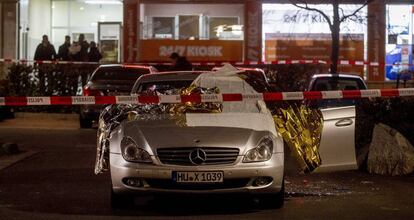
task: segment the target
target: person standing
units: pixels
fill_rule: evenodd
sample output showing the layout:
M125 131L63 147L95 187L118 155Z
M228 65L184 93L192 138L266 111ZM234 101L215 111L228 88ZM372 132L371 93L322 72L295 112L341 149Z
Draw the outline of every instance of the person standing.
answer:
M97 47L96 43L93 41L91 41L90 46L89 52L88 54L89 62L99 62L102 58L102 56Z
M70 40L71 40L70 36L66 35L65 37L65 41L59 48L58 52L57 59L64 61L69 61L70 59L69 49L71 45Z
M74 60L77 61L88 61L88 52L89 44L85 39L85 38L84 34L80 34L78 38L78 42L76 42L75 41L74 46L79 49L75 49L78 51L73 55Z
M53 45L49 42L48 37L47 35L43 35L42 39L42 43L40 43L37 47L35 52L34 59L39 61L48 60L55 60L57 57L55 49Z
M175 52L171 54L169 58L173 61L172 62L171 71L190 71L193 69L192 64L183 56L181 56L177 53Z

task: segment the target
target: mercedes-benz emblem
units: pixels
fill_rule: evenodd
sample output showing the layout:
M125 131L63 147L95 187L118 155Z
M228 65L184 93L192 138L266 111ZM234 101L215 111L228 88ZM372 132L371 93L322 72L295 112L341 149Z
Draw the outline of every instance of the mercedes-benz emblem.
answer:
M199 165L203 164L206 160L207 159L207 155L206 155L205 151L199 148L197 148L189 154L189 158L192 164L193 163L195 165Z

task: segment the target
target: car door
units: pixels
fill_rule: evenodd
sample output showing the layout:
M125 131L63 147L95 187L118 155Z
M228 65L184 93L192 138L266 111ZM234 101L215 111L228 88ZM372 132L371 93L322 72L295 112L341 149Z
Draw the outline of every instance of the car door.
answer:
M346 107L327 108L321 109L324 121L319 151L322 163L314 172L338 171L343 170L353 170L358 168L357 165L355 151L355 106L344 106Z
M314 107L318 107L322 113L324 122L319 150L322 164L315 172L347 170L353 170L358 168L356 159L355 146L355 128L356 112L355 107L356 101L351 99L332 99L328 100L320 100L310 103ZM319 78L313 81L313 91L346 90L366 89L366 87L362 80L357 78L339 77L334 79L330 77L326 77L322 78Z

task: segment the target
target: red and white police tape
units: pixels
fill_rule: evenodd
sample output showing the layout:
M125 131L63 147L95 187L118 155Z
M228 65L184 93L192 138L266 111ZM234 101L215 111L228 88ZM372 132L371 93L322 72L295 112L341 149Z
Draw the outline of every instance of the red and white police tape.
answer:
M192 65L197 66L221 66L227 63L238 66L249 65L262 65L299 64L330 64L330 61L321 60L317 59L302 59L296 60L290 59L286 59L286 60L266 61L252 62L254 61L234 62L227 62L223 61L209 62L210 61L202 62L192 62ZM25 63L48 64L72 64L81 65L79 64L94 65L101 64L103 63L93 62L67 61L60 61L56 60L52 61L48 60L36 60L14 59L0 58L0 63ZM354 66L409 66L414 66L414 64L405 63L393 64L376 62L359 60L339 60L337 65ZM171 62L141 62L137 63L129 63L127 64L146 65L154 66L157 65L171 65Z
M18 59L14 59L0 58L0 63L27 63L46 64L85 64L100 64L97 62L92 62L74 61L67 61L49 60L32 60Z
M249 61L239 62L228 62L222 61L208 62L210 61L202 62L192 62L192 65L197 66L218 66L223 65L227 63L234 65L253 65L268 64L266 65L273 64L326 64L329 62L315 59L303 60L293 60L289 59L287 60L280 60L269 62L253 62ZM98 62L86 62L74 61L44 60L38 60L12 59L8 59L0 58L0 62L9 63L25 63L48 64L101 64ZM172 65L172 62L140 62L136 63L125 63L127 64L148 65L152 66L157 65Z
M0 106L25 106L48 105L96 105L119 104L151 104L174 103L183 103L190 102L195 103L218 102L251 101L256 101L260 100L267 101L311 100L330 99L355 99L364 98L387 97L405 97L414 96L414 88L403 88L401 89L388 89L356 90L332 91L319 91L297 92L279 92L267 93L245 94L208 94L176 95L170 95L150 96L146 95L132 96L61 96L39 97L0 97Z

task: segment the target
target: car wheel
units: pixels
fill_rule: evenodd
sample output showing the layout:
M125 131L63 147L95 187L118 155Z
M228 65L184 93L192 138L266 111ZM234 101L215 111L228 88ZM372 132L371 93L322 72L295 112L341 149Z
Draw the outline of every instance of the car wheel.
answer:
M134 198L132 195L128 195L118 194L111 190L111 207L117 209L122 209L131 207L134 203Z
M279 208L283 207L284 203L285 193L285 183L284 178L282 182L282 187L280 191L276 194L269 194L263 195L260 197L259 198L260 205L265 208Z
M83 128L91 128L92 126L92 120L87 118L85 118L80 115L79 121L80 123L80 127Z

